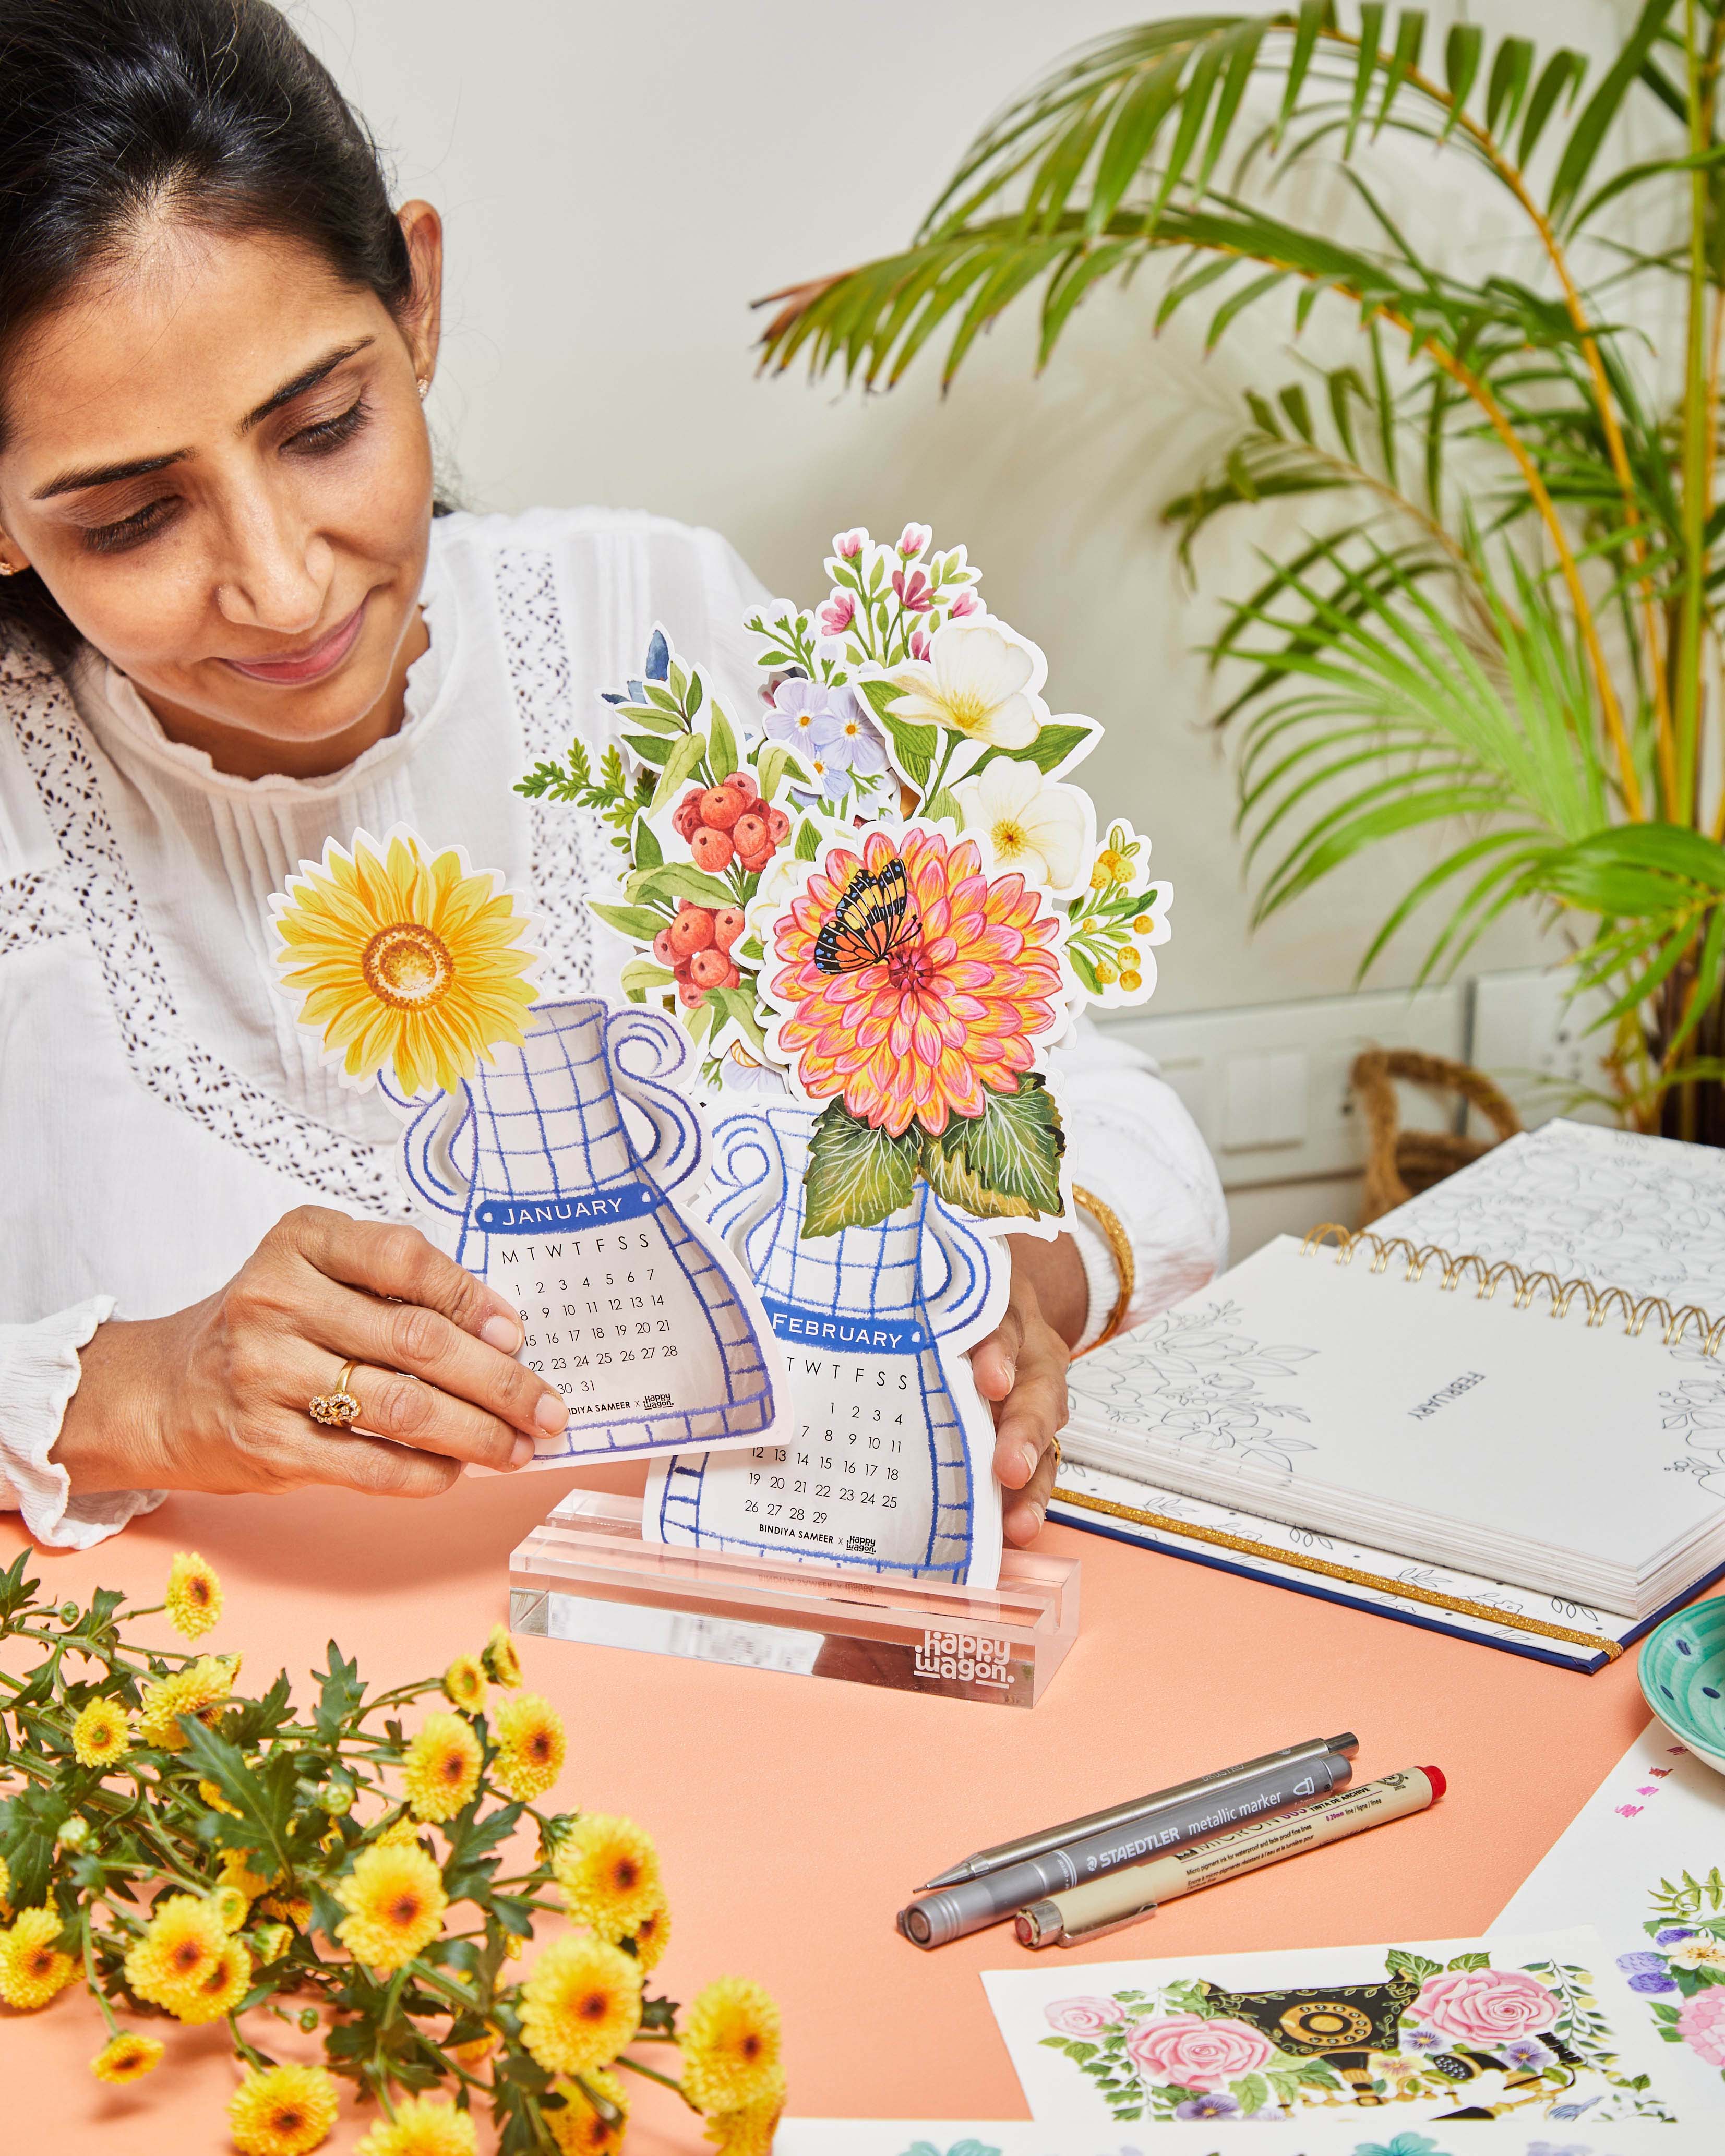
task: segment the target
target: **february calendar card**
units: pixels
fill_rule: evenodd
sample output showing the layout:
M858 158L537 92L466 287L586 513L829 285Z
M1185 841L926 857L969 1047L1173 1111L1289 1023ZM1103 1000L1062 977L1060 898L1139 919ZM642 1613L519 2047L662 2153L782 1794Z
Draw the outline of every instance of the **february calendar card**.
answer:
M1406 2127L1496 2119L1539 2123L1548 2141L1567 2142L1574 2123L1669 2122L1682 2114L1666 2097L1661 2051L1596 1932L1579 1929L1495 1939L1210 1956L983 1972L983 1983L1034 2117L1040 2120L1152 2128L1250 2123L1338 2125L1352 2113L1363 2136L1389 2143ZM1411 2156L1428 2156L1415 2138Z
M1651 1723L1508 1904L1497 1922L1507 1931L1581 1918L1597 1928L1650 2032L1661 2041L1660 2087L1671 2092L1686 2118L1705 2108L1725 2113L1725 1778L1694 1756L1656 1721ZM1725 2118L1714 2129L1725 2148Z

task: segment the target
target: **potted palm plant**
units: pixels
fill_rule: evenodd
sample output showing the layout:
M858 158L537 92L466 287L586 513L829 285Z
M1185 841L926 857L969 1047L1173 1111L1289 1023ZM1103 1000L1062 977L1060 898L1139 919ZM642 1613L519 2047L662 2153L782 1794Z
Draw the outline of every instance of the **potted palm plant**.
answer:
M1298 326L1317 309L1347 311L1346 356L1247 397L1239 433L1202 482L1163 507L1189 539L1212 518L1293 496L1324 497L1312 527L1275 547L1258 588L1234 600L1210 657L1235 671L1217 722L1238 737L1239 803L1262 919L1370 845L1423 824L1444 827L1443 857L1404 892L1363 955L1362 973L1414 913L1435 914L1425 972L1455 966L1490 922L1517 905L1557 910L1571 927L1575 988L1608 991L1609 1063L1620 1111L1635 1127L1725 1144L1725 733L1721 672L1725 505L1715 506L1725 270L1718 101L1725 0L1648 0L1604 59L1459 23L1438 43L1420 11L1303 0L1297 10L1165 20L1119 32L1065 60L985 126L903 252L771 295L765 360L889 387L933 343L949 382L987 325L1034 294L1046 363L1081 300L1165 255L1157 327L1188 308L1207 308L1211 345L1290 291ZM1412 138L1505 198L1531 245L1457 275L1425 258L1389 212L1375 164ZM1342 174L1358 205L1358 231L1288 211L1275 181L1324 161ZM1643 328L1648 320L1677 325L1681 365L1674 388ZM1662 228L1653 244L1627 244L1624 211ZM1621 151L1631 132L1652 141L1651 155Z

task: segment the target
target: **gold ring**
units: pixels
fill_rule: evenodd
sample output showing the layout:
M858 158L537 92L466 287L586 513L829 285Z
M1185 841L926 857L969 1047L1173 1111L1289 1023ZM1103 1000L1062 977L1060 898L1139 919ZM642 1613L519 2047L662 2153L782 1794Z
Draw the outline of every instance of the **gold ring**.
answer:
M314 1422L325 1428L347 1430L361 1413L360 1404L350 1389L356 1363L350 1359L342 1365L331 1393L316 1396L308 1404L308 1413Z

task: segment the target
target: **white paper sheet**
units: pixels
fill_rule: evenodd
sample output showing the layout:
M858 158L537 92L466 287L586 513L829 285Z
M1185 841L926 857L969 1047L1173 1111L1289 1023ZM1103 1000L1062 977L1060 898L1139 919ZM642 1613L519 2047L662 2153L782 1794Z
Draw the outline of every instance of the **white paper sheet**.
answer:
M1633 2121L1598 2128L1583 2123L1558 2129L1516 2120L1459 2123L1452 2127L1399 2128L1393 2113L1381 2123L1220 2126L1187 2133L1178 2144L1186 2156L1718 2156L1717 2130L1712 2124L1694 2128ZM788 2118L780 2123L773 2156L1139 2156L1137 2148L1113 2129L1001 2121L851 2120Z
M1574 2122L1668 2121L1681 2114L1661 2097L1661 2047L1595 1932L1586 1928L1494 1939L1205 1956L1106 1964L1076 1964L1055 1951L1029 1969L984 1972L982 1980L1034 2119L1134 2129L1297 2121L1314 2109L1330 2124L1348 2104L1363 2137L1392 2146L1397 2133L1456 2116L1516 2118L1563 2141Z
M1725 2112L1725 1778L1695 1757L1656 1721L1635 1743L1502 1913L1497 1926L1510 1933L1579 1919L1594 1925L1661 2047L1660 2086L1671 2092L1682 2116L1706 2106ZM1725 2121L1721 2121L1717 2146L1725 2149Z

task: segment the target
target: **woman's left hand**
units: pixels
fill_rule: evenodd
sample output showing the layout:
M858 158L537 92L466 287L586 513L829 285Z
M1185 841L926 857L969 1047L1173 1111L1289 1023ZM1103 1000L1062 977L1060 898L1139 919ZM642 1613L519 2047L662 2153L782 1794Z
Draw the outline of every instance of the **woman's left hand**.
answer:
M1020 1235L1006 1239L1012 1261L1010 1298L1001 1324L973 1350L973 1369L979 1394L994 1405L996 1431L994 1471L1003 1488L1003 1530L1006 1544L1023 1547L1034 1540L1043 1524L1059 1461L1055 1440L1067 1416L1066 1373L1072 1342L1081 1334L1087 1307L1087 1286L1082 1261L1070 1235L1049 1242Z

